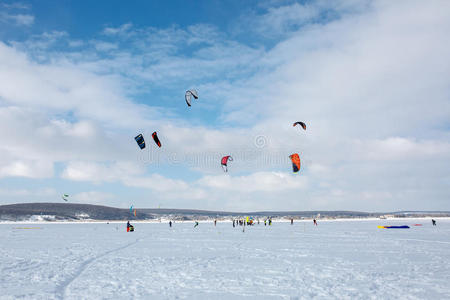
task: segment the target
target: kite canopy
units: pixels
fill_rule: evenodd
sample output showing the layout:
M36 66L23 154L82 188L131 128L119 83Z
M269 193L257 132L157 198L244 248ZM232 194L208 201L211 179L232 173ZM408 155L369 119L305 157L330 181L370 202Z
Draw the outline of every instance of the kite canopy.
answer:
M152 133L152 135L154 142L159 146L157 147L161 147L161 143L157 135L157 132L156 131Z
M295 153L289 156L292 162L293 168L293 172L296 173L299 171L301 166L299 154Z
M140 148L140 149L144 149L145 147L145 143L144 138L142 134L139 134L139 135L135 137L135 139L137 143Z
M191 105L191 98L194 97L194 99L198 99L198 94L196 90L192 89L187 91L186 91L185 95L185 99L188 106L190 107Z
M293 125L294 127L298 125L300 125L305 131L306 129L306 124L303 122L298 121L300 122L295 122Z
M227 173L227 165L228 161L233 161L233 158L230 156L224 156L223 158L222 156L221 163L222 167L225 173L226 171Z
M401 225L403 226L378 226L378 228L387 229L409 229L410 227L406 225Z
M63 194L62 197L63 200L67 202L68 200L69 195L67 194Z

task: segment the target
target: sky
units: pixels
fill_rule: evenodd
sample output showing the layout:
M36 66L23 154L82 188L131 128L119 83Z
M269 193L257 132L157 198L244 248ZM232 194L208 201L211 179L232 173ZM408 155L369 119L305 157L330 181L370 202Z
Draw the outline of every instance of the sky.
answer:
M337 0L333 1L118 1L0 1L0 205L27 202L63 202L60 195L69 194L69 202L140 208L180 208L234 211L289 210L357 210L361 211L450 210L450 1ZM299 152L302 164L300 172L294 173L288 156ZM184 99L185 91L194 88L200 96L188 107ZM234 157L225 174L220 165L220 158L226 155ZM141 132L148 146L141 151L133 138ZM155 130L163 146L159 149L150 138ZM307 130L291 126L296 121L306 122Z

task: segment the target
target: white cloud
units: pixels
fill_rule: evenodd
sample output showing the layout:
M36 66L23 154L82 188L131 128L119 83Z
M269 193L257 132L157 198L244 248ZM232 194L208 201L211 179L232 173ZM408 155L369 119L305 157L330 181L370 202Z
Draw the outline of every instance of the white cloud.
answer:
M17 177L40 178L49 178L53 177L53 164L46 161L40 160L35 160L17 159L13 161L8 161L3 158L0 161L0 178L9 177Z
M9 15L9 18L13 20L18 25L29 26L33 24L34 22L34 16L25 14L19 14L15 15Z
M100 41L94 41L93 43L97 51L106 52L111 51L109 50L114 50L118 48L118 45L117 45L113 43L106 42Z
M87 191L89 192L84 192L73 194L75 195L70 195L70 202L73 203L73 202L77 203L98 204L107 204L114 200L115 198L114 194L102 192L94 191Z
M140 175L144 172L139 165L134 163L126 162L120 162L109 164L104 164L89 162L70 162L62 174L63 178L72 180L77 181L89 181L97 183L102 182L112 182L117 181L130 176Z
M52 188L32 189L13 189L9 188L5 189L4 188L0 188L0 195L6 197L15 197L24 198L30 201L31 201L37 197L53 197L57 195L57 191Z
M416 141L404 138L396 137L392 137L382 140L370 140L363 143L356 142L357 147L361 147L358 152L362 154L363 159L374 161L391 161L414 160L420 159L421 161L432 159L442 159L446 160L450 159L450 143L441 141L432 141L428 140L424 141Z
M257 172L247 176L207 176L199 180L198 185L206 187L216 189L238 192L239 193L251 193L257 191L269 192L286 191L292 189L300 190L307 187L306 178L279 172Z
M18 26L31 26L34 22L35 19L33 15L25 14L14 14L10 13L0 12L0 22L7 23L11 23Z
M449 130L450 107L449 2L439 1L430 3L387 1L318 1L305 4L295 4L272 7L250 22L268 34L273 47L267 46L264 34L250 45L234 40L226 33L211 25L199 24L186 28L139 28L131 23L105 29L102 35L74 43L84 49L63 51L51 48L59 43L72 43L68 34L52 32L24 43L13 43L13 47L0 42L0 82L9 83L0 86L0 132L3 143L0 148L6 158L0 161L1 176L52 177L53 163L64 163L63 178L74 181L118 183L125 187L155 191L155 196L181 207L244 209L361 209L428 208L422 198L433 199L432 207L448 208ZM156 151L152 148L137 152L132 138L136 132L144 132L148 142L153 128L157 128L164 147ZM179 113L185 87L199 88L200 98L188 115ZM290 167L287 155L299 152L303 162L300 176L284 174ZM220 156L230 154L236 159L230 166L230 176L218 176ZM197 180L175 179L169 168L194 169ZM152 106L136 104L132 99L142 91L151 95ZM292 127L292 121L305 121L309 127L306 132ZM258 135L265 139L263 147L254 144ZM146 166L152 171L162 173L149 175ZM145 166L136 159L148 159ZM166 91L158 95L158 88Z
M10 10L14 9L23 10L29 10L31 8L30 5L23 3L19 2L16 2L12 3L1 3L0 5L5 8Z
M79 47L81 47L85 45L84 41L80 40L70 40L69 42L69 46L74 48Z
M111 35L113 36L119 34L123 34L127 32L132 28L132 24L131 23L127 23L117 27L106 27L103 31L104 34L107 35Z

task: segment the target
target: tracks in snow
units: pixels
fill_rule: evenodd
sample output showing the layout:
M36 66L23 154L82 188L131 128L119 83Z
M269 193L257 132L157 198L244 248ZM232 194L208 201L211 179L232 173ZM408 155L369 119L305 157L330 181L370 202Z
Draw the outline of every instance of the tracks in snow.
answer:
M74 273L61 283L57 285L55 291L55 295L57 299L64 299L67 287L83 273L91 264L100 259L110 254L127 248L137 243L143 239L136 239L135 241L124 245L117 248L112 249L105 252L82 262Z

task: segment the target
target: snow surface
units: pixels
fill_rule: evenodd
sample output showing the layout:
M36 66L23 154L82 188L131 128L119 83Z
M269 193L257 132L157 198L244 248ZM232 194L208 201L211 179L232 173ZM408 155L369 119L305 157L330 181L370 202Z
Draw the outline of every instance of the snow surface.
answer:
M399 220L320 222L316 228L311 223L297 222L292 226L288 223L275 223L271 226L258 225L244 228L233 228L231 223L201 223L195 230L192 223L175 223L171 229L167 223L135 223L135 232L126 234L125 223L0 224L0 299L206 299L236 299L239 295L256 299L450 299L450 220L439 220L436 227L431 226L431 220ZM425 225L408 229L378 229L376 225L411 225L416 223Z

